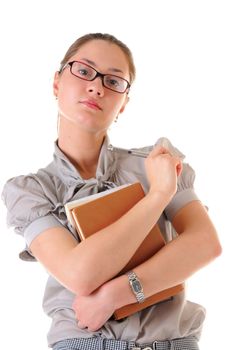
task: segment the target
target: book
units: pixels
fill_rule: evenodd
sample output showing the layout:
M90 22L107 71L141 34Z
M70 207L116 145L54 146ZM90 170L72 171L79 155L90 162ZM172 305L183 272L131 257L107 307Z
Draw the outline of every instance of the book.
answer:
M141 183L137 182L133 184L127 184L76 200L69 202L65 205L65 209L68 219L76 229L81 240L87 239L91 235L108 226L117 220L128 211L145 196ZM157 223L151 230L137 250L118 275L124 274L150 258L160 250L166 243ZM135 303L124 306L114 312L114 319L119 320L154 304L169 300L184 289L184 284L179 284L179 285L166 289L149 297L142 303Z

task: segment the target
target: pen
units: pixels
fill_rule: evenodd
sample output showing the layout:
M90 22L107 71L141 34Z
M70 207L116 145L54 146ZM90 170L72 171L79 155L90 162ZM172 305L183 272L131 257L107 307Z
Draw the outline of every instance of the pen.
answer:
M135 156L137 156L145 158L149 155L149 152L139 150L131 149L127 149L115 147L110 144L107 149L112 152L114 152L128 154Z

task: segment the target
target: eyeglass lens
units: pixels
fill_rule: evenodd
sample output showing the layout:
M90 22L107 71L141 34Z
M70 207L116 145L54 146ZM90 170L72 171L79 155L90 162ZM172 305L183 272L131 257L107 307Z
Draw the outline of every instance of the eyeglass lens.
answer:
M106 74L102 75L95 70L95 69L90 66L83 63L82 62L74 61L71 65L71 73L77 77L86 80L90 81L94 80L97 75L101 75L103 84L105 87L111 90L122 93L125 92L128 87L128 82L124 79L114 75Z

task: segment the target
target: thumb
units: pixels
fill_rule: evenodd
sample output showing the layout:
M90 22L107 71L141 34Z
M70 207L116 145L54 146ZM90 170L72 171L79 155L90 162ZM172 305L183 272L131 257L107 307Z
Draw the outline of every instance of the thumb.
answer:
M178 163L176 165L176 170L177 176L178 178L181 174L183 168L182 161L181 163L180 159L178 159Z
M167 154L169 153L171 155L167 148L164 147L159 145L158 145L154 146L154 147L150 153L149 156L154 157L161 154Z

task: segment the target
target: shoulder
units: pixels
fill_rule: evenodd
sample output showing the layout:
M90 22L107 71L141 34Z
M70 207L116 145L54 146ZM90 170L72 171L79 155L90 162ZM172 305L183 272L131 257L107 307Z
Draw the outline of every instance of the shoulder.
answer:
M3 188L2 195L2 199L4 200L11 197L12 195L17 196L25 194L38 195L48 195L49 198L49 192L53 193L60 184L56 184L61 181L57 174L57 170L53 161L45 167L38 169L38 171L34 173L29 173L25 175L21 175L10 178L5 184Z
M3 188L1 197L7 209L7 221L9 225L17 226L23 223L27 223L39 215L46 215L56 203L55 188L54 182L51 175L49 173L49 167L39 169L37 173L30 173L26 175L19 175L8 180L5 184Z
M46 196L44 187L39 178L34 174L30 174L26 175L22 175L9 179L6 183L3 188L2 195L2 199L7 208L8 214L7 213L8 224L12 226L12 222L17 221L17 225L23 222L27 222L33 218L35 213L34 208L39 209L40 212L47 212L49 206L49 202Z
M30 193L35 195L36 194L43 193L43 190L50 177L48 173L42 169L41 169L36 173L30 173L26 175L20 175L9 179L4 185L2 195L3 199L6 199L12 196L16 196L21 195L24 193Z
M195 181L195 175L196 177L195 171L190 164L186 162L186 158L184 154L177 148L173 145L169 139L163 137L158 140L156 144L161 145L169 150L170 150L171 154L180 158L183 165L181 174L178 179L177 186L177 191L171 201L166 208L165 212L170 222L177 212L191 202L195 201L199 201L199 198L195 191L194 185Z
M57 226L61 226L61 225L54 214L57 206L56 198L50 186L47 186L46 182L47 178L44 179L36 174L30 174L26 175L22 175L9 179L5 185L2 192L2 198L7 209L7 225L14 228L15 232L25 237L25 239L28 247L32 240L39 234L46 229Z
M118 153L116 160L117 166L117 170L119 177L123 178L124 182L140 181L143 185L144 188L147 192L149 185L146 176L144 162L145 158L124 153ZM160 138L156 140L153 144L142 147L130 148L135 151L140 151L148 155L156 145L161 145L166 148L174 155L179 157L183 161L185 157L183 153L179 149L174 146L168 138L164 137L160 137ZM184 172L188 172L187 167Z
M154 146L159 145L164 147L169 150L172 155L178 157L183 161L185 159L185 155L176 147L175 147L169 139L165 137L160 137L156 142L154 145Z
M18 176L12 178L7 181L3 188L2 194L2 198L6 204L12 199L16 197L21 196L24 192L24 194L29 193L27 194L32 193L34 194L41 190L41 187L39 182L37 179L35 174L30 174L26 175L22 175Z

